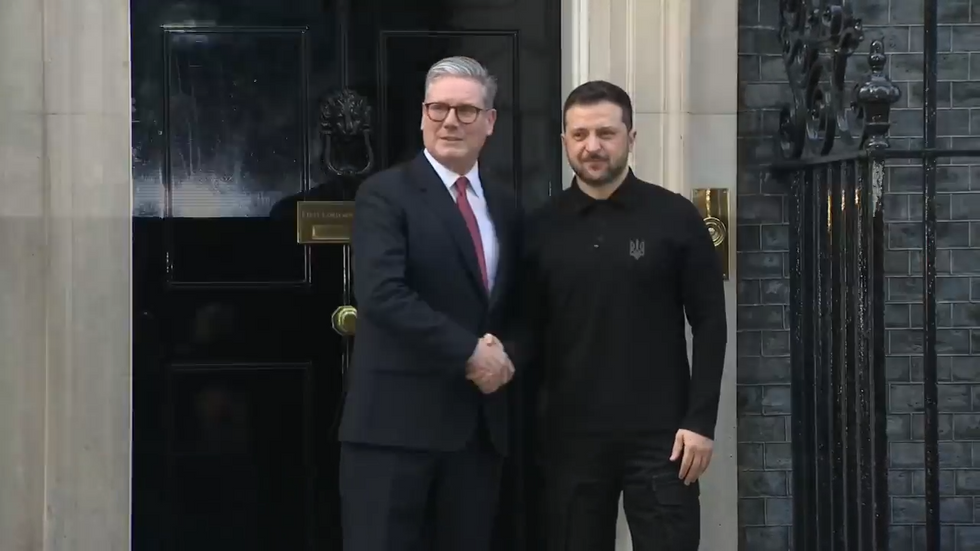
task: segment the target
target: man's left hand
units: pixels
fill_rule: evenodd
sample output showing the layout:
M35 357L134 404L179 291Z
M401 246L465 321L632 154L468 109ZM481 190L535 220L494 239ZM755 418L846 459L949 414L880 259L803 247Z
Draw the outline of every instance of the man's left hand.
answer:
M688 430L680 429L676 434L670 461L677 461L680 457L681 463L678 477L684 480L685 486L696 482L707 469L711 460L713 449L713 441L710 439Z

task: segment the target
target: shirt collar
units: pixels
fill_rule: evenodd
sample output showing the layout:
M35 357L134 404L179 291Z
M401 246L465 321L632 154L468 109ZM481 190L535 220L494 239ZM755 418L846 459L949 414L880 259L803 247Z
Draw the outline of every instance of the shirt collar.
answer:
M577 179L573 177L571 185L567 191L565 205L572 213L583 213L601 203L607 204L614 207L628 210L637 207L637 187L643 185L635 176L632 169L628 169L627 175L622 183L612 194L608 199L596 199L583 192Z
M478 163L475 163L471 170L464 175L460 175L447 168L433 157L426 148L423 153L433 168L448 190L452 193L454 184L460 176L465 177L468 181L470 186L478 198L483 198L482 182L480 181Z

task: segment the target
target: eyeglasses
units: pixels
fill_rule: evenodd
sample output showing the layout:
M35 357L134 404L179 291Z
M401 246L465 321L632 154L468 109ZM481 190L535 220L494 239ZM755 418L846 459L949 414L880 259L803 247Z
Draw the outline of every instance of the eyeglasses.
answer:
M455 110L457 120L463 124L473 124L484 109L475 106L463 104L454 106L438 102L424 104L426 114L433 122L443 122L448 116L451 111Z

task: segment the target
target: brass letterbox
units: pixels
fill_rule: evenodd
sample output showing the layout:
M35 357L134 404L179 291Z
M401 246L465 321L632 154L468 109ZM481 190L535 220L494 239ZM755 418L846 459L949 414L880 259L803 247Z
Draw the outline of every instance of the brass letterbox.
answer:
M299 201L297 205L297 242L301 244L344 244L350 242L354 210L354 201Z

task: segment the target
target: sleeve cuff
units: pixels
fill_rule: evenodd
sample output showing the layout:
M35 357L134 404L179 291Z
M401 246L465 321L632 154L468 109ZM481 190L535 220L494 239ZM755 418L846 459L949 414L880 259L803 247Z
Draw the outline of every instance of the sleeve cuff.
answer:
M690 431L714 441L715 435L715 424L705 422L702 420L687 418L680 426L681 429Z

